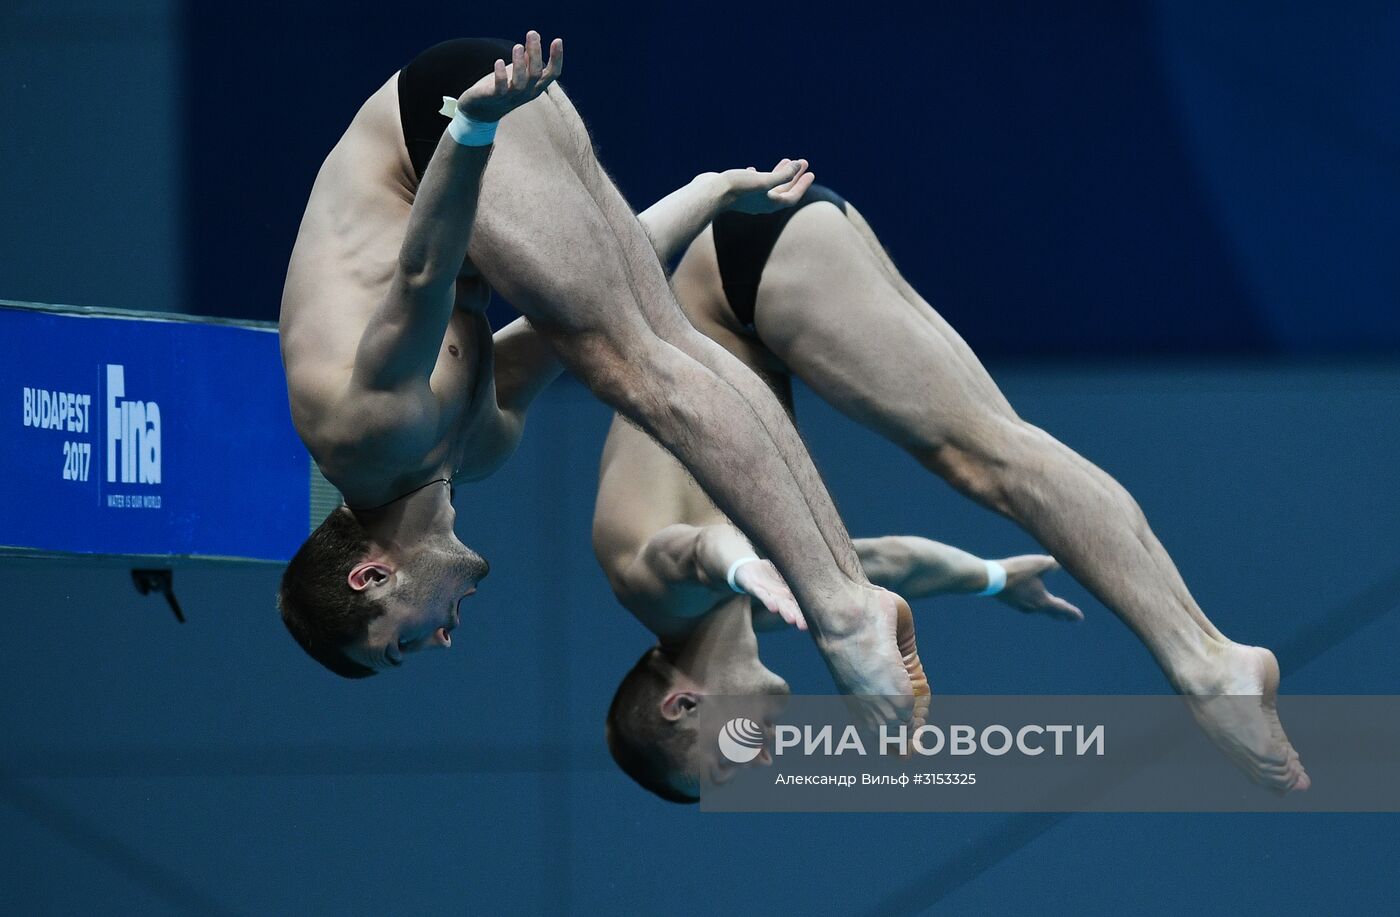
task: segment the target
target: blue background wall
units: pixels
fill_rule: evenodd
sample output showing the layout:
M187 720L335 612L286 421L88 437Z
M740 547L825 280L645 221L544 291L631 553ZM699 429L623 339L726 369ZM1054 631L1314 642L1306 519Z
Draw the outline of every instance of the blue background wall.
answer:
M0 288L11 298L155 308L259 318L275 318L288 253L315 170L364 98L421 48L456 34L521 35L529 26L569 40L567 84L592 128L604 163L640 208L700 171L806 155L821 178L860 204L913 279L984 354L1142 355L1395 351L1400 345L1400 278L1392 251L1400 230L1400 90L1391 65L1400 48L1400 11L1378 0L1314 8L1263 3L904 4L793 8L776 4L521 3L486 5L249 0L238 4L13 0L0 9L1 164L9 218L0 227Z
M291 241L315 169L364 96L421 47L453 34L543 32L569 40L569 89L593 127L603 160L638 206L704 169L804 155L870 217L912 279L994 364L1016 407L1118 476L1139 499L1203 605L1231 636L1279 648L1291 693L1394 693L1400 494L1396 487L1400 275L1390 254L1400 217L1393 61L1400 50L1400 15L1378 3L1296 14L1260 4L1108 4L1060 10L947 3L921 10L856 5L833 11L739 5L378 5L102 3L59 0L0 7L1 296L272 318ZM780 913L1005 912L1331 914L1393 911L1397 816L709 816L660 804L634 788L607 763L599 725L616 681L647 641L609 598L586 541L604 410L567 381L548 393L514 463L459 496L461 532L494 566L451 655L355 686L311 668L275 620L275 570L181 570L176 581L191 622L178 627L158 599L135 596L125 570L10 567L0 601L9 642L0 682L0 899L11 913L712 913L758 908ZM1081 627L1021 617L993 603L950 599L923 607L922 645L939 692L1128 693L1166 690L1145 653L1107 613L1061 576L1057 584L1090 615ZM802 395L803 423L854 533L926 533L989 555L1033 548L1023 534L952 496L905 457ZM825 690L823 668L800 636L773 635L764 651L799 691Z
M521 35L530 26L568 40L566 84L593 130L601 158L635 206L643 207L699 171L806 156L820 177L859 204L917 285L983 353L1146 354L1385 350L1400 348L1400 276L1392 250L1400 232L1400 88L1392 64L1400 48L1400 11L1382 2L1282 11L1271 3L907 4L592 4L531 2L463 8L459 3L313 5L255 0L188 11L183 83L187 151L188 302L199 312L271 317L280 298L281 275L314 172L363 99L417 51L445 37L463 34Z
M185 189L179 89L182 38L176 0L41 0L6 0L0 4L0 254L0 299L185 312L185 258L188 248L180 230Z

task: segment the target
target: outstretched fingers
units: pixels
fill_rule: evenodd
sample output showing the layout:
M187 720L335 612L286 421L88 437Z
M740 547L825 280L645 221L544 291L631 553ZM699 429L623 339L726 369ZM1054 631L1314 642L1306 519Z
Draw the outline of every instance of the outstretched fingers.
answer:
M528 74L530 81L538 80L543 70L543 59L541 43L541 37L538 32L532 30L527 33L526 40L526 51L528 59Z
M794 597L790 595L778 599L776 611L784 621L798 630L804 632L808 630L808 625Z
M775 168L773 173L785 175L783 182L768 192L768 197L772 200L787 206L794 204L803 196L814 181L814 176L808 169L808 163L805 159L791 160L784 159Z
M513 92L520 92L525 90L529 81L529 71L527 53L525 47L519 43L513 46L512 55L511 75L509 89Z
M497 121L513 110L538 97L555 81L562 70L562 40L556 39L551 43L549 61L544 60L539 34L531 30L523 44L517 43L512 48L508 59L504 58L495 61L491 72L459 96L458 107L468 118L480 122Z
M1084 621L1084 614L1078 607L1057 596L1049 595L1046 611L1054 616L1075 621Z
M538 32L532 30L528 33L524 44L517 44L513 47L510 65L505 68L509 76L508 83L504 88L512 92L528 94L532 98L536 97L557 80L563 69L563 40L556 37L549 46L549 57L545 59L541 38ZM501 87L498 79L498 92Z
M562 72L564 59L562 39L556 38L550 44L548 60L540 77L542 87L546 87L551 83L558 79Z

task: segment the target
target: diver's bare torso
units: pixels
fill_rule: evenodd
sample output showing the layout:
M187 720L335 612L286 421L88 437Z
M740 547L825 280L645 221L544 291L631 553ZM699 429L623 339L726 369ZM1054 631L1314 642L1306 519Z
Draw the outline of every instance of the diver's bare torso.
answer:
M493 378L491 329L483 314L491 291L467 264L457 285L456 302L428 385L393 391L373 391L357 384L353 372L361 338L385 296L395 272L417 184L400 128L396 74L368 99L323 164L313 187L290 261L280 316L281 341L294 423L323 472L351 504L376 505L436 476L457 474L470 479L487 476L512 452L520 430L499 412Z
M709 612L718 608L713 592L696 584L692 589L673 589L668 607L658 607L654 601L636 602L623 586L624 571L651 537L669 526L681 524L700 527L727 523L727 517L718 509L679 462L642 431L615 414L603 450L592 532L594 551L620 602L650 631L663 642L684 640L694 632ZM725 601L748 603L748 596L733 595Z

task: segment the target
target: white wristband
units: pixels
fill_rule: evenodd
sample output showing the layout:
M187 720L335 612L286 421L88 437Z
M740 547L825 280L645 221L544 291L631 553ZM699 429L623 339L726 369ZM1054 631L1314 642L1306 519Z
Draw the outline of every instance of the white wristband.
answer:
M749 563L758 561L761 559L754 555L748 555L735 560L728 569L726 580L730 588L736 593L745 594L745 590L741 588L736 584L735 577L739 569L743 566Z
M485 146L493 143L498 123L494 121L475 121L466 116L457 106L455 100L445 95L440 113L452 118L446 130L457 144L465 146Z
M1007 575L1005 568L996 561L984 560L989 585L976 594L980 596L994 596L1000 593L1006 585Z

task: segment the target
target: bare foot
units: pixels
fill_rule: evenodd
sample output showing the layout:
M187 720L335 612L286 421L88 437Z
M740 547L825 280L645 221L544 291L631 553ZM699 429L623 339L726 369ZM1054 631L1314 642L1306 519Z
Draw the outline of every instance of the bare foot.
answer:
M931 704L931 689L918 653L912 612L906 601L896 595L898 612L896 626L896 640L906 671L910 678L913 692L913 710L910 725L915 729L925 724Z
M1230 643L1219 654L1214 670L1201 677L1185 680L1180 689L1187 698L1198 725L1253 781L1278 793L1307 790L1311 783L1284 731L1276 711L1277 690L1280 678L1277 660L1269 649Z
M861 589L862 609L848 632L822 639L822 650L839 690L845 694L860 696L863 701L861 715L867 726L873 729L883 724L907 723L928 713L930 691L916 647L912 616L908 604L896 594L874 587Z

